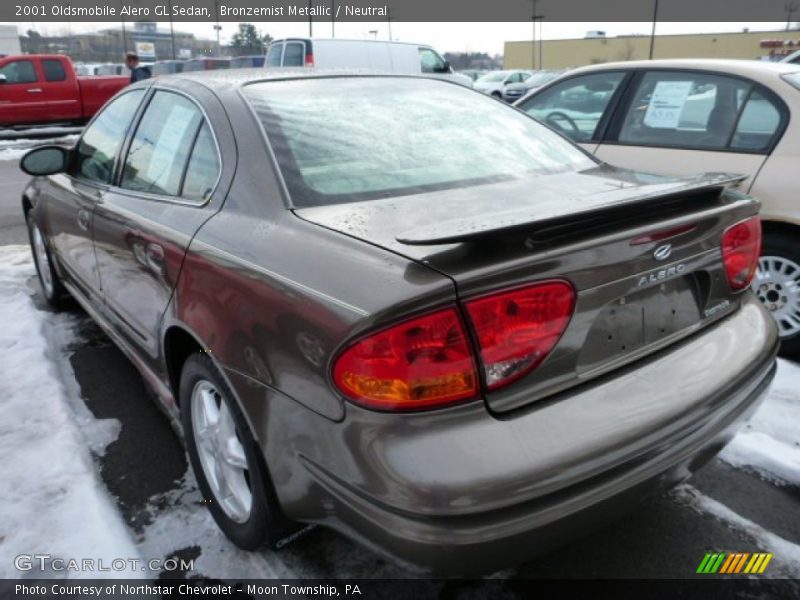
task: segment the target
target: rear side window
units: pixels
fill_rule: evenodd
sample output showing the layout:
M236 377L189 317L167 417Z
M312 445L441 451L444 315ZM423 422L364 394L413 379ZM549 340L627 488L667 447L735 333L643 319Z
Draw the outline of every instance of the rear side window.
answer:
M0 74L5 75L6 79L6 84L15 84L32 83L37 81L37 77L33 63L28 60L21 60L11 62L0 68Z
M475 185L489 182L525 178L535 185L535 178L541 174L593 168L596 162L568 141L518 111L472 90L427 78L351 77L265 82L248 85L243 90L266 131L295 206L311 206L372 199Z
M781 115L778 109L765 95L758 91L753 91L747 101L739 119L730 147L737 150L758 152L766 150L771 144L773 138L781 125Z
M283 43L275 43L270 46L266 61L268 67L277 67L281 66L282 57L283 53Z
M187 199L203 202L209 199L219 177L220 171L219 157L217 147L208 124L204 122L198 134L187 168L181 196Z
M85 130L77 145L72 173L75 177L101 183L111 183L115 159L127 130L144 94L144 90L134 90L117 98L107 105L89 126Z
M192 102L183 96L169 92L157 91L151 100L140 122L128 152L124 167L121 187L141 192L163 195L178 196L180 192L184 170L188 162L192 147L203 119L202 113Z
M649 72L642 78L619 133L619 142L652 146L691 148L712 150L726 149L736 126L740 111L752 87L750 82L729 77L697 72Z
M304 65L304 59L305 51L304 44L300 42L288 42L285 47L282 66L287 67L300 67Z
M49 82L57 82L66 80L66 75L65 70L61 61L50 59L45 59L41 62L44 73L45 80Z
M520 108L535 118L557 129L577 142L585 142L596 138L597 134L596 129L613 96L624 77L623 72L609 72L575 77L556 84L523 102Z

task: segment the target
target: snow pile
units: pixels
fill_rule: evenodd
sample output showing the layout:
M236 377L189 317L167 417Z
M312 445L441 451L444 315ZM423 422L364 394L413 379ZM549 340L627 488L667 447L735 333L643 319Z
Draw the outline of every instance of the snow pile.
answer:
M800 366L785 360L779 360L778 372L766 399L746 427L720 454L721 459L732 466L755 471L770 480L786 482L800 486Z
M68 147L74 144L78 140L78 135L70 135L61 137L49 139L28 139L0 140L0 161L7 161L18 160L31 149L45 145L54 144Z
M70 408L71 403L48 355L48 345L42 330L46 314L34 307L26 281L34 275L30 250L23 246L0 246L0 366L0 408L3 416L0 423L0 577L7 578L25 575L14 568L14 558L19 555L46 554L53 558L72 559L92 558L110 568L114 559L140 559L139 554L111 499L98 479L92 459L87 448L89 444L78 425ZM45 574L52 576L89 577L98 573L51 570ZM139 576L140 572L110 571L102 576Z

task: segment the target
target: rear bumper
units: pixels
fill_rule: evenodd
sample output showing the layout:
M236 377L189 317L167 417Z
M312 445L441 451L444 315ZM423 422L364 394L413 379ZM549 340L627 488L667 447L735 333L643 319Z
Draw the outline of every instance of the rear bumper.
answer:
M776 326L757 301L747 293L740 310L685 342L640 362L502 420L490 416L483 406L472 405L425 415L385 415L350 407L343 423L332 424L321 455L309 447L298 453L312 484L302 504L284 503L287 515L325 524L401 560L439 572L475 573L499 568L539 553L607 520L648 494L678 484L717 453L755 409L774 376L778 340Z

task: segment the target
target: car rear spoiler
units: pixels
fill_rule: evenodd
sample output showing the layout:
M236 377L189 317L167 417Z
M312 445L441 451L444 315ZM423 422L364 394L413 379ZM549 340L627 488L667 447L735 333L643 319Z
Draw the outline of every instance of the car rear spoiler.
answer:
M569 224L578 225L596 220L601 213L604 220L625 220L631 216L631 210L684 199L691 203L699 197L717 198L724 189L735 187L746 179L746 175L723 173L707 173L689 178L674 180L669 183L650 186L622 187L590 197L572 198L566 195L558 200L510 211L488 212L479 216L453 219L399 233L395 238L400 244L420 246L478 241L484 238L516 234L522 232L529 234L536 230Z

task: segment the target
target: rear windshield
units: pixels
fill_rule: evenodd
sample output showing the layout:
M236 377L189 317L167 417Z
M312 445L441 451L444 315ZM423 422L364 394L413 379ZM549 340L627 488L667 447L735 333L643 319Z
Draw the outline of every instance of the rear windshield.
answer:
M455 84L419 78L347 77L264 82L247 85L243 90L266 131L295 206L312 206L374 199L589 168L597 163L573 144L521 112L480 93Z

